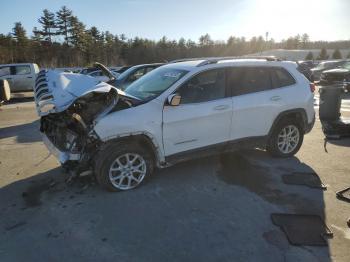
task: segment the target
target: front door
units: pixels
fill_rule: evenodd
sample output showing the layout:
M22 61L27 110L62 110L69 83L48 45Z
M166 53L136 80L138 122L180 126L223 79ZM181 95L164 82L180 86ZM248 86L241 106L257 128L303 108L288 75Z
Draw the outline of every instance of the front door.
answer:
M165 105L163 113L163 140L165 155L167 156L182 152L220 144L229 140L232 115L232 99L227 96L225 81L225 69L213 69L198 74L185 83L175 92L181 96L180 105L176 106Z

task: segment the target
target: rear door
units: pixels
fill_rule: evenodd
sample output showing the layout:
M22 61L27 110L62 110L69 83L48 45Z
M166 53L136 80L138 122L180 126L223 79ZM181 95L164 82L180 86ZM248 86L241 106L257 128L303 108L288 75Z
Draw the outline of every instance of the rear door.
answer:
M230 130L232 115L232 100L227 94L225 82L225 69L211 69L195 76L185 83L175 92L181 96L180 105L176 106L165 105L163 113L163 143L166 156L194 149L204 148L215 145L220 146L220 144L230 139Z
M234 140L249 137L257 137L267 135L275 118L280 111L280 106L283 101L277 90L273 88L271 73L271 69L267 67L234 67L229 69L228 70L228 85L230 88L233 101L233 113L231 131L231 140Z
M12 91L20 91L33 90L35 78L30 65L15 65L14 68L14 74L10 77L12 77L13 85L11 88Z

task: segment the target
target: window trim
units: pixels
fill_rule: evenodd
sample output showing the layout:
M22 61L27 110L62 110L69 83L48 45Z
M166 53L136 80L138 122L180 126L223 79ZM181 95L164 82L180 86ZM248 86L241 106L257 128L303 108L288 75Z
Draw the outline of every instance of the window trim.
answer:
M227 87L227 75L226 68L228 67L217 67L213 68L207 68L201 71L199 71L192 75L179 86L170 94L176 94L180 88L181 88L185 85L195 77L197 77L199 74L207 72L213 70L223 70L224 74L224 82L225 96L222 98L215 99L207 101L197 102L182 104L180 102L179 106L189 105L200 104L206 103L223 99L230 97L229 91Z
M274 86L273 84L273 89L277 89L282 88L289 87L294 85L297 84L297 80L295 78L288 70L283 67L279 66L274 66L276 67L272 67L270 68L274 71L270 73L271 76L271 78L273 73L276 77L277 79L276 69L278 69L285 72L286 73L291 77L292 80L293 78L294 83L290 85L280 86Z

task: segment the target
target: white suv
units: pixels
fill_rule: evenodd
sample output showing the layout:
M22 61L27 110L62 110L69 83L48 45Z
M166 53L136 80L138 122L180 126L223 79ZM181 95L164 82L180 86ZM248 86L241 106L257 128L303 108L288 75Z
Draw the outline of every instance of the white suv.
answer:
M123 92L110 85L82 75L49 71L42 71L36 81L35 96L38 112L41 117L41 131L44 135L44 142L52 153L56 155L64 167L80 172L92 169L101 185L112 191L133 189L139 185L152 174L155 167L164 167L186 159L245 148L263 148L276 157L288 157L294 155L299 149L303 141L304 134L310 131L315 121L315 115L313 105L313 90L309 82L297 69L297 65L292 62L271 61L264 59L225 59L214 58L169 63L156 69L133 83Z

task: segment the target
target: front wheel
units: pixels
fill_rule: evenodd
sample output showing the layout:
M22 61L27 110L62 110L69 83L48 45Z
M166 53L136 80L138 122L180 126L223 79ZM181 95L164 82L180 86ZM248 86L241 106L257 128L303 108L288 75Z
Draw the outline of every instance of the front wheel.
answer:
M285 120L278 123L269 139L267 147L267 151L272 155L278 157L289 157L295 155L299 150L303 142L304 132L300 125L297 121L293 120Z
M135 188L142 184L152 173L154 168L153 160L150 153L137 145L131 144L115 143L106 147L99 153L95 162L95 171L96 177L100 185L101 185L110 191L123 191Z

